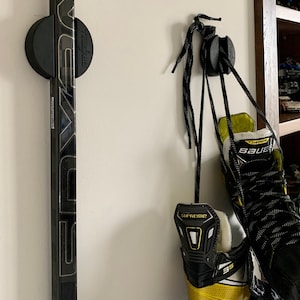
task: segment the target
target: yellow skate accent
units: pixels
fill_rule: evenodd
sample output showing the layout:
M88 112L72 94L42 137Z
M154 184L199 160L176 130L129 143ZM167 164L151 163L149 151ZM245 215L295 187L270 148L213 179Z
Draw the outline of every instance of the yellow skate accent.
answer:
M251 131L249 132L253 132L255 128L255 124L254 121L251 116L246 113L237 113L239 114L231 115L231 120L233 133L246 132ZM222 142L226 141L225 140L229 135L226 117L224 117L219 120L219 130Z
M249 287L246 285L235 286L218 283L204 287L200 288L195 287L186 279L188 290L188 294L189 300L249 300L250 296Z

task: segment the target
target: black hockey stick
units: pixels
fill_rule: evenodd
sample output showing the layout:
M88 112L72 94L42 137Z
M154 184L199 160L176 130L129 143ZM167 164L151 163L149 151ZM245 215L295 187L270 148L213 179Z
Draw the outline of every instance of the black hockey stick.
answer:
M52 248L52 300L77 300L76 233L76 155L75 100L75 77L79 76L86 71L91 62L93 51L92 39L88 30L82 22L74 17L74 0L50 0L50 16L39 20L29 29L25 43L25 49L28 60L34 70L44 77L50 80L50 116L51 138L51 226Z

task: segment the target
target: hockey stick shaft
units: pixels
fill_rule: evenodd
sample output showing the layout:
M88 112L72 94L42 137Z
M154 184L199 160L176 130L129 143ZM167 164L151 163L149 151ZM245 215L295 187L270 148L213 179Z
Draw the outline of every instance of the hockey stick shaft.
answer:
M75 87L75 79L83 74L88 68L91 62L93 54L93 45L91 36L86 26L78 19L74 17L74 0L50 0L50 15L35 22L28 31L25 42L25 48L27 59L34 70L42 76L50 80L50 116L51 138L51 233L52 267L52 300L77 300L77 273L76 250L76 135L75 118L76 114Z
M74 53L75 45L74 30L75 32L74 19L74 0L53 0L50 4L50 14L54 16L54 56L56 76L50 79L51 131L51 198L52 258L52 300L73 300L77 299L76 283L77 280L76 269L76 143L75 120L75 57Z

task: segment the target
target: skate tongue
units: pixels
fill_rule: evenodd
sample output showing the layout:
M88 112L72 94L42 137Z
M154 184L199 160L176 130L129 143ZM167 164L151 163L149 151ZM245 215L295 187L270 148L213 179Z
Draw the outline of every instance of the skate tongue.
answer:
M274 138L271 132L267 129L263 129L253 132L245 132L235 133L234 136L235 144L237 153L237 157L239 165L247 164L255 161L257 165L258 162L262 164L261 167L264 168L265 163L263 162L268 162L272 154L274 147ZM230 162L230 156L235 155L231 148L230 141L229 137L223 142L223 151L226 162Z

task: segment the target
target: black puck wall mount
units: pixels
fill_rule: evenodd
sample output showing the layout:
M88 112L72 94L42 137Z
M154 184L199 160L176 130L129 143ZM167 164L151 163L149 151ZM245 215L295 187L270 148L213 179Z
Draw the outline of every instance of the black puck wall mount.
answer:
M55 50L56 41L55 40L55 15L50 15L35 22L29 30L26 37L25 44L25 50L28 61L34 70L42 76L48 79L55 77L56 73ZM93 52L93 44L91 35L84 23L77 18L74 18L74 29L75 53L74 51L75 59L75 77L78 78L87 70L92 60Z

